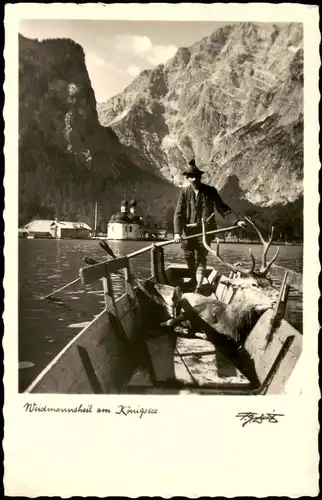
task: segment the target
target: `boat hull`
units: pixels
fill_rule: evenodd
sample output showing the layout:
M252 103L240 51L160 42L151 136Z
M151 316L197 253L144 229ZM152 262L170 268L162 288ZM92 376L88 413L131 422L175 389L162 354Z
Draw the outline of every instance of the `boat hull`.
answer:
M190 337L159 325L173 315L172 298L176 286L187 278L187 269L183 266L174 264L164 271L167 284L155 286L155 279L147 280L144 286L135 286L130 293L125 294L115 301L115 308L106 308L67 345L34 381L26 392L37 393L86 394L135 393L144 394L188 393L209 394L282 394L301 354L302 346L302 335L283 319L269 344L267 340L272 318L273 309L266 311L250 333L245 344L245 351L253 367L255 378L240 358L236 357L223 346L211 341L201 332L191 338ZM227 303L231 300L232 291L225 276L219 276L213 268L207 268L208 280L216 286L215 294L218 299Z
M118 300L116 305L122 328L121 330L118 323L110 312L104 310L70 342L36 379L26 391L35 393L86 394L114 393L119 391L129 380L133 371L129 357L130 347L133 342L137 328L138 314L133 305L129 296L125 294Z

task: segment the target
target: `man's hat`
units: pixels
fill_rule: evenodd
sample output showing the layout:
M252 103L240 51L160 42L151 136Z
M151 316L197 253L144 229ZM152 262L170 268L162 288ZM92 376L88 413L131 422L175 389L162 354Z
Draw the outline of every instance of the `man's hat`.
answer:
M184 170L183 175L187 177L192 176L200 175L201 176L204 172L199 169L198 168L195 163L195 160L193 159L189 161L189 167L185 172Z

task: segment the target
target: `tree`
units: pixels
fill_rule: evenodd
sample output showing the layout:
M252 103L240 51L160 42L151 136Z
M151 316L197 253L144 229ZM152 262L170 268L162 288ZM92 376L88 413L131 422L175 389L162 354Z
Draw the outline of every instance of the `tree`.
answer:
M170 232L174 231L173 230L173 223L175 207L173 205L169 205L164 208L164 209L161 214L161 224L163 228Z

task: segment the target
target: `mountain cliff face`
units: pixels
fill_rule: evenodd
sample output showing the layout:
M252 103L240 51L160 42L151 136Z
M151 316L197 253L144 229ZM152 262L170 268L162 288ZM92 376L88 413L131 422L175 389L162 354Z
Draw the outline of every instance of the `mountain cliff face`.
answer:
M34 217L79 220L93 224L94 205L97 201L102 229L124 197L136 195L139 201L138 211L171 229L173 211L182 177L181 173L190 158L195 155L198 165L206 172L205 181L215 185L232 208L243 213L256 214L266 227L272 223L283 237L301 237L302 230L303 126L303 37L300 24L277 27L262 27L247 23L222 28L188 48L182 48L165 64L143 72L123 92L106 103L97 105L86 68L83 49L73 41L59 39L40 42L19 36L19 203L20 225Z
M303 195L303 35L301 24L290 24L283 26L258 26L251 23L224 26L188 48L180 48L172 59L152 70L142 72L124 92L97 106L100 123L111 128L125 147L132 160L147 172L157 172L176 185L182 183L181 173L190 158L195 156L197 164L206 172L205 180L227 193L240 205L264 207L294 203ZM238 182L238 200L231 188Z
M102 127L99 123L96 108L96 102L86 68L83 49L79 45L68 39L46 40L41 42L20 36L19 41L19 202L20 224L27 222L33 217L49 218L54 217L81 220L93 224L94 204L98 202L100 218L103 228L113 211L119 209L120 202L126 195L130 197L136 195L139 202L138 210L144 213L154 209L160 217L167 211L169 201L176 197L177 188L163 178L156 172L146 170L129 158L125 148L111 128Z

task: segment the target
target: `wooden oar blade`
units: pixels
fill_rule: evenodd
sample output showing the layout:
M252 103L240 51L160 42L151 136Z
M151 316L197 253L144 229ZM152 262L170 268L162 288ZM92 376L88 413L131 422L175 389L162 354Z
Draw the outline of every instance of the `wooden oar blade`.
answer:
M113 258L116 258L116 256L112 250L109 246L105 241L101 241L100 244L101 248L110 256Z

